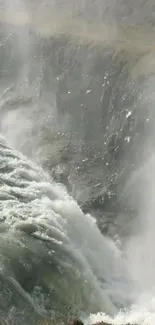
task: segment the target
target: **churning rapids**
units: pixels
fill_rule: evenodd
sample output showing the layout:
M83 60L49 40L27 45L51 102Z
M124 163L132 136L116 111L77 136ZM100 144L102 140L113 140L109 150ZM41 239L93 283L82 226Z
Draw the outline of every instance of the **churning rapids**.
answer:
M99 0L95 1L87 0L0 0L0 7L0 254L0 323L4 321L10 324L36 324L44 319L61 322L75 316L82 318L87 325L100 320L118 325L127 323L152 325L155 321L155 167L155 114L154 107L155 61L154 50L155 8L153 0Z

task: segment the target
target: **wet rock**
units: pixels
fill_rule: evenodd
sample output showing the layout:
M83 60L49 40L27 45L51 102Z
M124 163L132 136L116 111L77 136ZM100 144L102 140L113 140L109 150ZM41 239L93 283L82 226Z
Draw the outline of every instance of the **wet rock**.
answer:
M84 325L84 324L81 319L77 318L75 318L71 320L68 325Z
M80 319L76 318L74 319L72 319L69 323L68 325L84 325L84 324ZM99 322L97 322L90 325L114 325L112 324L106 323L103 321ZM128 323L125 325L134 325L136 324Z

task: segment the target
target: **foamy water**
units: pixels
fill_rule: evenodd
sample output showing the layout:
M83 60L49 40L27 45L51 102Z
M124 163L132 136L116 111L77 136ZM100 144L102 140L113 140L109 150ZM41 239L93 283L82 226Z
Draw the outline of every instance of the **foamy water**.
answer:
M132 4L121 1L71 2L58 0L54 2L42 1L38 3L21 0L5 0L0 5L0 22L2 26L1 59L0 131L5 136L0 139L0 318L29 324L35 314L40 317L67 319L77 315L89 325L98 321L103 321L117 325L130 323L152 325L155 319L155 289L154 272L155 258L154 247L155 243L154 200L154 122L154 49L153 4L151 0ZM136 217L132 222L132 228L125 238L101 234L93 213L84 213L77 202L91 202L107 194L110 209L112 205L111 183L115 187L119 205L127 205L123 211L121 227L124 228L127 208L133 209ZM68 172L68 183L73 186L70 195L65 185L56 182L51 175L54 168L61 174ZM104 221L104 211L96 205ZM43 163L47 160L49 164L45 171Z
M40 301L36 304L35 293L35 286L39 277L39 287L43 286L50 291L48 296L51 302L51 312L54 307L56 315L62 310L66 297L68 302L85 320L87 324L102 320L108 323L120 324L133 323L151 324L154 318L154 297L153 278L149 279L153 264L148 262L148 250L150 252L151 246L146 246L146 241L152 244L151 229L148 233L149 222L147 232L137 231L137 235L128 239L122 251L118 248L114 241L101 235L95 220L92 216L83 214L77 203L69 196L65 188L55 182L40 168L16 151L8 146L2 138L0 148L0 178L1 182L0 197L1 223L0 227L1 235L1 268L2 282L4 274L13 285L18 294L28 301L39 314L45 306L44 314L46 309L46 303ZM22 276L18 274L18 263L23 267L25 280L31 266L32 288L28 293L23 283ZM33 276L33 269L38 263L39 268ZM26 255L26 250L30 251L28 261ZM6 258L9 262L9 269L7 269ZM13 265L13 259L17 261L17 265ZM101 312L92 315L92 311ZM53 275L53 264L56 269Z
M117 303L124 305L124 295L122 287L122 296L117 289L118 286L117 281L121 284L121 277L125 277L128 282L127 272L122 258L121 253L112 240L102 236L93 217L89 215L84 215L78 205L67 193L66 189L60 185L53 182L48 175L44 173L42 169L33 164L20 154L11 148L2 140L0 147L0 178L1 182L0 195L1 225L1 253L3 257L1 260L2 275L8 272L8 277L15 282L15 288L34 305L33 299L31 290L27 295L22 283L22 275L18 276L18 264L12 267L12 262L15 257L22 266L24 271L28 274L27 263L29 263L33 277L33 267L39 265L40 270L36 274L36 281L39 277L39 286L44 284L49 291L49 297L52 306L52 299L55 299L54 304L59 305L59 298L62 304L62 309L65 302L65 294L68 301L69 305L84 312L86 314L94 310L105 310L109 314L114 314L118 310ZM10 267L9 271L6 269L5 259L9 259ZM29 252L29 262L25 261L25 254L28 249ZM53 275L53 270L52 263L59 272ZM32 278L33 284L33 291L36 285L35 278ZM56 297L52 297L52 289L56 293ZM40 264L40 258L46 261ZM61 311L57 308L56 313ZM33 260L35 255L35 263Z

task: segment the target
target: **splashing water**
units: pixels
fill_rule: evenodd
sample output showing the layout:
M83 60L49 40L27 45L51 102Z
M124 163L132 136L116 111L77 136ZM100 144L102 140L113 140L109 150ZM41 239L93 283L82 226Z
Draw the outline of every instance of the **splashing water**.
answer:
M5 278L11 282L17 293L27 300L36 309L40 310L32 299L33 295L37 286L44 289L48 294L50 301L50 309L55 308L60 313L61 309L65 313L65 304L68 304L81 312L87 313L93 311L106 310L108 314L114 314L117 310L116 303L111 299L120 299L119 303L125 304L121 296L117 298L117 279L121 282L121 276L127 275L120 251L118 250L113 241L102 236L96 224L95 219L88 215L84 215L74 200L70 197L62 186L53 182L42 170L31 163L25 157L8 147L5 142L1 140L0 151L0 176L1 186L0 190L1 230L1 268L2 284ZM114 283L116 287L116 294L115 292Z
M0 138L0 318L19 323L30 323L44 317L66 319L72 315L81 316L88 325L100 320L117 325L130 323L152 325L155 319L154 252L154 191L154 69L154 9L152 1L126 2L121 0L113 1L52 1L38 1L10 0L0 1L1 46L0 61L1 78L0 93L0 131L7 140ZM121 228L126 227L125 217L133 211L136 217L129 220L132 227L125 237L118 234L120 247L115 236L102 235L98 227L98 219L92 216L99 209L99 217L105 222L105 213L110 208L122 213ZM63 185L55 180L60 177ZM115 217L113 224L118 223Z

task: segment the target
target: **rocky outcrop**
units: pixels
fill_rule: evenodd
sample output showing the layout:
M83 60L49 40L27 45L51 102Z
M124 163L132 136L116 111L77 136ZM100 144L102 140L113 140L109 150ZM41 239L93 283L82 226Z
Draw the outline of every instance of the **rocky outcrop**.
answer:
M71 320L68 325L84 325L84 324L81 319L77 318L75 318Z
M80 319L76 318L74 319L72 319L69 323L68 325L84 325L84 324ZM98 322L91 324L94 325L114 325L112 324L106 323L103 321L99 322ZM127 323L129 324L125 324L128 325L135 325L137 324Z
M68 325L84 325L84 324L81 319L77 318L75 318L71 320ZM98 322L96 323L91 324L94 325L111 325L113 324L108 324L104 322ZM128 323L127 325L129 325Z

